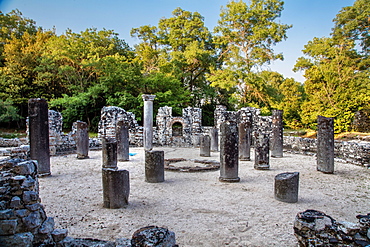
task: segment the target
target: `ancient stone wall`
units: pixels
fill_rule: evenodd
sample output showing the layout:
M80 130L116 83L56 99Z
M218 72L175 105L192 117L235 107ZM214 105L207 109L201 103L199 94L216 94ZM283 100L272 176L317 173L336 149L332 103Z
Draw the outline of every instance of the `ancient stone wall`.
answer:
M0 240L1 246L37 246L42 245L53 246L58 242L64 239L67 235L67 230L62 230L54 229L54 219L51 217L47 217L43 206L40 202L38 181L37 174L37 165L36 161L28 160L13 159L0 162Z
M159 108L156 118L156 125L154 137L154 143L165 146L169 145L185 147L199 146L199 139L202 134L202 128L201 124L202 120L202 112L200 108L196 108L188 107L182 110L182 117L177 117L172 116L172 107L167 106ZM177 124L181 126L180 130L174 130L174 124Z
M109 106L107 107L103 107L101 111L101 120L99 121L98 132L98 138L115 138L116 132L115 130L117 121L123 121L127 123L129 127L129 141L131 145L143 146L143 130L142 126L139 126L137 122L133 113L127 112L123 109L119 107L113 106Z
M339 141L334 141L334 150L335 160L355 164L363 166L370 167L370 143L362 143ZM287 136L284 136L284 150L287 152L298 153L308 155L316 155L317 149L317 143L316 139Z

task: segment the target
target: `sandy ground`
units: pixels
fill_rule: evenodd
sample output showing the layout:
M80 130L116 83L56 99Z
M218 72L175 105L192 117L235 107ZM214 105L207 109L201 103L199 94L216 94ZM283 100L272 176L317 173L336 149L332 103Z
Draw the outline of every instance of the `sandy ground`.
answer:
M370 213L370 169L349 164L335 162L335 174L326 174L316 171L316 157L288 154L284 154L284 158L270 158L270 170L254 170L253 161L243 161L239 163L239 175L242 180L238 183L222 183L218 181L219 171L192 173L165 171L165 183L145 183L144 166L144 152L142 148L131 148L130 152L138 154L130 157L130 162L118 162L119 168L130 171L130 189L129 206L119 209L103 209L101 173L101 151L89 151L90 159L76 160L76 154L51 157L52 176L40 178L40 195L48 216L54 217L57 228L67 228L71 237L94 238L108 240L125 237L130 238L134 231L144 226L153 225L165 227L175 233L178 246L298 246L293 231L293 222L297 213L309 209L321 210L338 220L356 222L355 215ZM274 176L280 173L300 171L299 203L284 203L274 199ZM155 150L165 150L165 158L188 158L219 160L219 152L214 152L210 158L199 156L199 149L181 148L155 148Z

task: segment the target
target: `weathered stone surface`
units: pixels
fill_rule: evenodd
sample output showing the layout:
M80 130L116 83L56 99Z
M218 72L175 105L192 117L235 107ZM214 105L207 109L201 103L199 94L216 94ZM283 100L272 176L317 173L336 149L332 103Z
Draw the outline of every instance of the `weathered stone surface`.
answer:
M58 243L59 246L66 247L116 247L115 243L110 241L99 240L95 239L87 238L76 238L66 237L66 238Z
M9 235L11 235L17 233L15 232L17 225L17 220L15 219L11 219L13 220L0 220L0 236Z
M39 233L43 234L47 234L52 232L54 229L55 221L54 223L54 218L52 217L47 217L47 218L42 224L39 230Z
M82 121L77 121L76 124L77 129L76 134L76 146L77 158L80 159L84 159L89 158L88 154L89 150L89 140L88 127L87 123L86 123Z
M299 179L299 172L285 172L287 173L282 173L275 176L275 182L274 186L275 190L275 199L279 200L280 201L290 203L294 203L298 201Z
M117 167L117 143L116 139L110 138L104 138L102 144L102 164L103 168L107 168L116 169Z
M164 173L164 151L155 151L151 150L153 151L145 151L145 181L151 183L155 183L164 182L165 178Z
M38 202L39 196L38 198L38 193L35 191L25 191L23 194L23 202L26 204L34 203Z
M326 173L334 173L334 122L333 118L327 118L322 116L318 116L318 120L317 145L317 170Z
M68 234L68 230L66 229L56 229L51 232L51 233L53 240L57 243L61 241L66 238Z
M213 152L217 152L219 150L218 147L219 142L218 137L218 131L216 127L213 127L211 130L210 134L211 140L211 151Z
M168 229L160 227L154 226L148 226L139 229L135 231L132 237L131 242L132 247L155 247L153 246L160 247L177 247L175 236L175 233L168 230Z
M271 139L270 143L271 153L271 157L273 157L278 158L283 157L283 111L281 110L273 110L272 113L272 124Z
M18 233L13 235L7 236L0 236L0 246L9 247L33 247L33 241L34 237L32 233L28 232L24 232L26 233Z
M32 160L37 160L38 166L38 174L42 176L50 175L50 157L49 142L48 109L48 105L45 99L36 98L28 100L29 116L29 132L30 152L30 156Z
M240 123L238 124L239 138L239 159L242 161L250 161L251 138L251 130L252 130L250 121L246 123Z
M201 136L200 139L200 156L205 157L209 157L211 156L210 153L211 140L210 136L206 135L207 136Z
M117 157L118 161L128 161L129 159L129 127L128 123L127 123L122 120L117 122L116 130L117 150Z
M254 137L255 145L255 157L254 168L258 170L267 170L270 168L269 159L269 134L267 133L259 132L255 132L255 139Z
M239 152L238 147L238 139L239 141L238 132L238 128L236 122L228 121L223 123L222 122L220 130L221 131L220 152L220 174L219 181L224 182L237 182L241 181L238 175L239 162L238 157Z
M32 161L27 161L19 163L18 164L14 166L14 172L21 175L28 175L32 174L36 171L37 165L37 164Z
M361 224L361 220L367 221L369 219L370 215L360 215L356 216L359 220L358 224L347 222L338 222L328 215L322 212L314 210L306 210L306 211L298 213L294 222L294 233L298 241L300 246L332 246L345 247L366 246L370 245L370 240L366 233L369 231L370 224Z
M120 170L103 168L102 171L103 193L103 197L104 207L113 209L116 208L120 208L127 205L130 191L129 174L128 170Z

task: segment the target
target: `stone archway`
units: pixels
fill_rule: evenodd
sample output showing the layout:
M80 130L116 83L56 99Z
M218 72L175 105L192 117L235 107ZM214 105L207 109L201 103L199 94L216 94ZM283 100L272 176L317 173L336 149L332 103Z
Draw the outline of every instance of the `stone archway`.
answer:
M183 124L180 122L173 122L172 127L172 135L173 137L178 136L183 136Z

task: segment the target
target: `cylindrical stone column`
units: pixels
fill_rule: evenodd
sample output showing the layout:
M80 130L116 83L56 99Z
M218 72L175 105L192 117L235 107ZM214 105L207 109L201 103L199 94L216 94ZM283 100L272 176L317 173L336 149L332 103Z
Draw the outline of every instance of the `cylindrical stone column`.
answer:
M240 178L238 176L238 152L239 154L238 147L238 128L236 123L232 121L228 121L222 123L220 127L221 136L220 145L220 174L219 181L224 182L239 182Z
M250 123L241 123L238 125L239 137L239 159L242 161L250 161L250 157L251 137L251 132Z
M155 151L151 150L149 151L145 151L145 181L149 183L155 183L164 182L164 151Z
M275 199L279 200L280 201L290 203L294 203L298 201L299 178L299 172L285 172L287 173L282 173L275 176L275 186L274 184L275 192Z
M117 150L117 157L118 161L129 161L129 126L123 121L118 121L116 126L116 130Z
M49 138L48 105L46 99L36 98L32 98L34 99L29 99L28 103L29 111L28 109L29 119L29 132L30 154L30 159L37 160L38 166L38 172L39 176L47 176L51 174L50 169L50 159Z
M258 170L267 170L270 168L269 161L269 134L258 131L259 132L255 132L254 144L255 146L255 159L254 168Z
M271 157L279 158L283 157L283 119L282 121L283 111L281 110L273 110L272 113L272 126L271 141L270 145L271 151Z
M117 141L113 138L103 138L102 143L102 156L103 168L106 168L117 169Z
M144 146L144 150L152 150L153 146L153 101L156 96L154 95L142 95L142 97L144 101L144 112L143 116L144 120L144 131L143 135Z
M333 118L327 118L322 116L318 116L318 120L317 145L317 170L326 173L334 173L334 123Z
M76 134L76 139L77 157L78 159L82 159L89 158L88 154L89 148L89 142L88 127L87 123L81 121L77 121L76 124L77 129Z
M218 152L219 148L218 150L218 129L215 127L214 126L211 130L210 137L211 135L211 145L210 150L213 152Z
M210 150L211 140L210 136L206 135L200 137L200 156L206 157L210 157Z
M107 168L102 168L103 198L104 208L112 208L110 209L120 208L128 204L128 200L130 191L129 174L128 170L119 170Z

